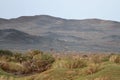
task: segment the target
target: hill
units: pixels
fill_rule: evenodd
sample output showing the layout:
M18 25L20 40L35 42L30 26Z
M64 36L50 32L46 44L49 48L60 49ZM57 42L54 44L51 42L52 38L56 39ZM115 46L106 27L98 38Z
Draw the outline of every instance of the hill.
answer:
M42 48L44 50L49 50L54 47L55 49L59 48L60 50L61 46L57 44L64 44L65 42L61 40L59 40L45 36L39 36L31 35L27 33L17 30L13 29L2 29L4 30L0 30L0 45L1 43L0 48L3 49L14 49L18 50L33 49L38 49ZM55 48L56 47L58 48Z
M35 16L24 16L17 18L6 20L8 19L0 19L0 28L1 30L6 29L13 29L21 31L30 35L46 37L44 38L51 38L49 39L48 39L49 43L48 41L49 45L50 43L49 48L53 43L54 45L54 42L51 44L50 41L51 43L50 39L54 40L56 39L59 41L63 41L63 44L56 44L63 47L65 43L65 48L68 50L86 51L115 51L119 52L120 50L120 43L119 45L120 39L113 36L120 36L120 22L107 20L95 19L86 19L82 20L68 19L64 19L47 15L37 15ZM37 48L41 46L39 46L32 46ZM45 44L46 42L43 39L43 41ZM55 48L59 49L59 48L55 46ZM16 40L15 37L14 40ZM29 44L29 39L28 42ZM42 39L40 40L42 41ZM26 40L27 42L27 39ZM31 41L30 42L31 44Z

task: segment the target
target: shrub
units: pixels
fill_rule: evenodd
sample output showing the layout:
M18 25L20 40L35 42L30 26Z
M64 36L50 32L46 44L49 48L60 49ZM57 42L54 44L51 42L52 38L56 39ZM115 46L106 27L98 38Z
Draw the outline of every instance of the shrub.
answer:
M120 56L118 55L112 55L109 60L110 62L119 63L120 63Z
M73 69L86 67L86 62L80 59L69 58L65 58L67 59L64 59L56 61L56 62L53 67L56 68L64 68Z
M24 73L25 69L21 64L12 62L1 62L0 64L0 68L7 72L10 72L14 74L20 74Z
M83 61L79 59L74 59L76 60L72 59L74 60L70 59L66 62L65 66L70 69L81 68L85 67L86 65L87 64Z
M12 56L13 54L11 51L7 50L0 50L0 56Z
M100 56L98 55L94 55L91 57L91 61L96 64L99 63L103 62L102 61Z
M104 55L101 59L102 62L109 61L110 55Z
M32 57L39 54L43 54L43 52L38 50L33 50L29 51L26 55L29 57L34 58Z
M91 64L90 67L89 65L85 71L85 74L90 75L88 74L93 74L99 71L100 69L101 71L101 68L99 64Z
M13 53L11 51L7 50L0 50L0 60L6 61L10 61L10 59L13 55Z
M0 68L6 71L7 69L8 71L9 66L7 62L0 61Z
M11 59L9 61L3 60L1 60L0 64L0 68L7 72L10 72L16 74L26 74L36 72L42 72L50 68L52 64L55 60L52 55L43 53L43 52L37 50L35 51L30 52L30 54L25 54L15 53L10 57L11 56L7 57ZM6 56L1 56L5 59L6 59Z
M32 59L28 61L23 62L23 66L28 68L28 71L25 73L36 72L42 72L50 68L52 64L55 60L52 55L48 54L38 54L34 55Z

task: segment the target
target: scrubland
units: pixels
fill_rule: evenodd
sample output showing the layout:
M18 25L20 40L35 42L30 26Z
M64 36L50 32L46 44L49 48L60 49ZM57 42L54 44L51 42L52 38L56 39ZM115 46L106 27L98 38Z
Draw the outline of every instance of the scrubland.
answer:
M7 50L0 50L0 80L120 80L120 55L119 53L115 53L107 52L109 53L95 52L92 53L88 52L89 53L81 52L68 52L70 53L63 52L57 53L52 51L50 52L45 52L37 50L32 50L22 53L18 52L14 52Z

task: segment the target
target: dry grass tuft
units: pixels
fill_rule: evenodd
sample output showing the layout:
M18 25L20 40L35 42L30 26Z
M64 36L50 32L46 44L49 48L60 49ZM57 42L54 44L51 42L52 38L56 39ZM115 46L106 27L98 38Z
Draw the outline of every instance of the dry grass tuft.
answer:
M100 64L93 64L89 65L85 71L83 72L88 75L93 74L101 70L102 68L101 69Z
M109 60L110 62L119 63L120 63L120 56L118 55L112 55Z
M108 77L104 76L106 77L101 77L93 79L94 80L112 80L110 79L112 78Z
M81 60L80 58L66 57L66 58L58 60L57 59L53 66L55 68L66 68L71 69L82 68L87 66L87 62L86 64L85 60Z

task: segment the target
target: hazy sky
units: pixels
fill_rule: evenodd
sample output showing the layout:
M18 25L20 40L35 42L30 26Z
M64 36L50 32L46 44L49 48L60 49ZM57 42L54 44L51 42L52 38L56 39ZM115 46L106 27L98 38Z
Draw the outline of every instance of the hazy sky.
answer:
M94 18L98 18L102 19L113 20L120 21L120 0L0 0L0 18L15 18L21 16L39 15L46 14L44 15L49 15L59 17L70 19L79 19Z

